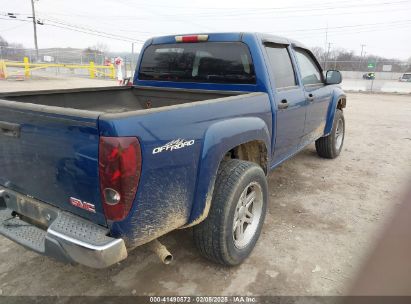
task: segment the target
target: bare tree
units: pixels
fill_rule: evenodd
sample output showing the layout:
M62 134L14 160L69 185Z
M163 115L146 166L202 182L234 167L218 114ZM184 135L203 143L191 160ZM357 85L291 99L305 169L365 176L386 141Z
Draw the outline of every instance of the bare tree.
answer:
M323 48L321 47L314 47L312 48L311 49L312 53L314 54L317 59L317 60L322 61L324 57L325 52Z
M109 46L106 44L102 42L98 42L93 46L91 48L100 52L103 54L107 53L109 50Z
M105 54L109 51L109 47L105 44L101 42L98 42L98 43L83 50L83 55L87 61L92 61L97 62L100 64L104 64Z
M4 58L10 60L23 60L23 57L27 56L26 51L23 46L22 44L15 43L11 43L7 42L4 38L0 36L0 52L1 58Z
M0 47L7 47L8 46L8 42L1 36L0 37Z

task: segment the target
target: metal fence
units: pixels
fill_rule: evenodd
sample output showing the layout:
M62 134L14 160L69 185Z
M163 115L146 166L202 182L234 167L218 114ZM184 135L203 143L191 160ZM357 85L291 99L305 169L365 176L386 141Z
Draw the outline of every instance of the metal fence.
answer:
M44 77L61 76L71 76L86 77L90 76L90 72L86 69L80 68L66 67L70 65L90 65L90 62L97 66L107 66L114 63L114 58L119 57L123 58L123 67L126 77L132 77L134 73L137 53L132 58L132 54L122 53L106 52L88 49L58 48L40 49L38 58L34 49L29 49L6 46L0 46L0 61L9 62L23 62L26 56L31 64L47 64L49 67L32 70L30 74L33 77L40 76ZM97 72L95 77L99 78L112 76ZM12 73L19 71L11 69Z
M30 62L28 57L24 57L23 62L15 61L4 60L0 60L0 79L8 79L13 78L24 79L32 77L32 73L35 71L44 71L48 69L63 69L70 70L73 75L77 70L82 71L88 72L90 78L103 77L115 78L115 69L113 64L111 63L103 65L96 65L95 62L91 61L87 64L72 64L50 63L34 63Z

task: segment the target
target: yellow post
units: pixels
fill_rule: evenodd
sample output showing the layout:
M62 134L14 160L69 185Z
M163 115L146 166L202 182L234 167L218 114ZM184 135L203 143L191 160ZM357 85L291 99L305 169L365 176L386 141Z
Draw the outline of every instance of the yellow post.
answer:
M4 60L1 60L0 63L0 79L7 79L7 72L6 65Z
M28 57L24 57L24 73L25 77L30 77L30 66L29 59Z
M112 79L115 79L115 69L113 64L110 64L109 69L110 67L110 73L109 77Z
M95 65L93 61L90 61L89 67L90 77L90 78L94 79L92 78L95 78Z

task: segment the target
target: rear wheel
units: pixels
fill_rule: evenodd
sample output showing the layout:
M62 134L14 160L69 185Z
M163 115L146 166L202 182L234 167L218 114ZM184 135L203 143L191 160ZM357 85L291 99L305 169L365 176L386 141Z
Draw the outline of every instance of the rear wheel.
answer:
M315 145L317 153L321 157L332 159L337 157L340 153L342 149L345 135L345 121L342 110L337 109L335 113L332 131L328 136L320 138L316 140Z
M260 234L265 217L267 202L267 183L264 172L259 166L254 163L240 160L229 160L221 163L216 180L211 206L208 217L201 223L194 227L194 241L201 254L205 257L215 262L228 266L233 266L239 264L247 258L255 246Z

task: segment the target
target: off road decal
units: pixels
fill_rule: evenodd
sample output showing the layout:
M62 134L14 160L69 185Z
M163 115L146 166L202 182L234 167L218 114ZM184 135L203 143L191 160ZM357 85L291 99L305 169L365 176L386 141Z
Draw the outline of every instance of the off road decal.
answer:
M152 154L155 154L160 153L164 151L170 151L170 152L175 150L184 148L190 146L194 144L195 140L188 140L180 139L176 139L162 146L154 148L152 152Z

